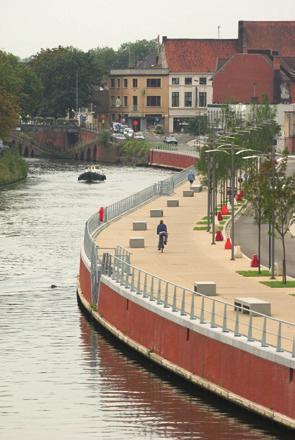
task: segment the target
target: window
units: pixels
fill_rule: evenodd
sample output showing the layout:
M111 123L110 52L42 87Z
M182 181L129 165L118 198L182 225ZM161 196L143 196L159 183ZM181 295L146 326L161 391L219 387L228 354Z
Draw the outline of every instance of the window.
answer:
M172 92L172 107L179 107L179 93L177 92Z
M138 86L138 79L137 78L133 78L132 81L132 86L133 88L137 88Z
M124 88L128 88L128 79L125 78L123 81L124 81Z
M192 85L192 78L190 77L185 77L185 85Z
M185 92L184 95L184 106L187 107L192 107L192 92Z
M207 78L205 77L200 77L199 80L199 84L202 85L206 85L207 83Z
M179 78L177 77L172 77L172 85L179 85Z
M120 79L117 79L117 87L120 88Z
M147 96L147 106L152 106L157 107L161 106L161 97L159 96Z
M127 107L128 105L128 96L124 96L123 98L124 106Z
M114 88L115 86L115 79L113 78L111 78L111 88Z
M147 81L147 87L152 88L152 87L156 88L161 87L161 79L157 78L148 78Z
M113 108L116 104L116 97L115 96L111 96L111 105Z
M116 107L120 107L121 105L121 101L120 96L117 96L116 102L115 103Z
M138 99L138 97L137 96L133 96L132 99L132 101L133 111L137 111Z
M207 93L205 92L199 92L199 107L206 107L207 105Z

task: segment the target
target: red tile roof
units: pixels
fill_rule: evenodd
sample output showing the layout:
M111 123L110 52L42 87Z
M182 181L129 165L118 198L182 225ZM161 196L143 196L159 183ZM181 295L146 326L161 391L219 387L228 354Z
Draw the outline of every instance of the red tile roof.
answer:
M268 49L272 51L279 51L279 56L290 57L295 56L295 21L239 21L239 38L241 46L248 50L255 49Z
M237 52L237 40L233 39L166 39L164 42L164 46L168 67L171 72L197 72L199 73L214 72L216 68L217 58L227 58Z

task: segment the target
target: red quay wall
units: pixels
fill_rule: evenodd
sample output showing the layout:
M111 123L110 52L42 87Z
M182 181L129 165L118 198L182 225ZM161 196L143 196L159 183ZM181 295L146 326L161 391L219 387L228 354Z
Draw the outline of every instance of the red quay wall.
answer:
M191 166L196 163L196 158L192 156L187 155L176 152L174 153L166 151L151 150L149 156L149 165L155 165L174 168L177 169L183 169Z
M104 284L101 284L99 297L98 312L107 321L130 338L167 360L204 379L244 398L291 418L295 418L295 380L291 376L288 368L253 355L247 352L202 335L190 330L164 318L142 307L123 297Z

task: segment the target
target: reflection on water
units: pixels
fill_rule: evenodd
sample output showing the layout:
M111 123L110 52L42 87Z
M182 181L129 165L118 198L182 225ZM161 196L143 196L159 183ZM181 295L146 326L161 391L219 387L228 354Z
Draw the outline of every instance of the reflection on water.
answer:
M101 206L105 206L166 176L170 172L158 170L111 167L104 168L108 181L94 186L77 182L77 176L84 169L81 164L48 162L44 160L30 160L30 175L26 181L0 191L0 250L1 254L0 275L1 284L0 295L0 438L4 440L95 439L125 440L130 439L260 439L283 438L272 430L269 422L263 423L252 416L247 419L225 404L217 403L201 394L189 393L189 389L172 382L168 373L158 373L156 368L148 368L133 355L124 351L95 329L80 313L75 299L75 277L78 269L79 251L85 220ZM52 283L58 287L51 289Z

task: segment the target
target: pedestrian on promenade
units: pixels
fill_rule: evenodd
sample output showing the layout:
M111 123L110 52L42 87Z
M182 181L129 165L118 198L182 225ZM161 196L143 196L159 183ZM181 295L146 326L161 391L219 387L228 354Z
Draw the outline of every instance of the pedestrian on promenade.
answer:
M192 185L195 179L195 175L193 171L189 171L187 178L190 184L191 185Z
M158 248L159 251L160 249L160 242L161 236L162 236L164 240L164 243L166 246L168 237L168 232L166 224L162 221L164 220L160 220L160 222L157 227L157 235L159 235Z

